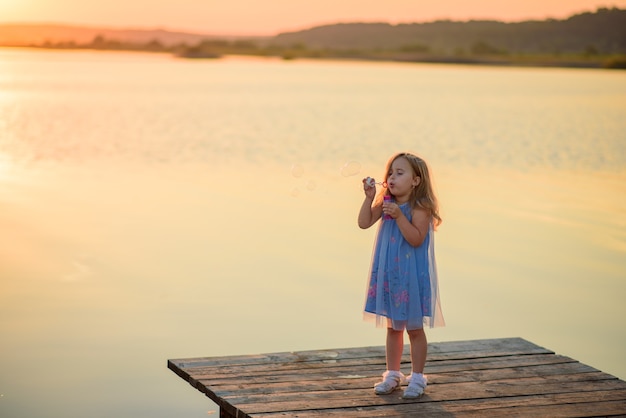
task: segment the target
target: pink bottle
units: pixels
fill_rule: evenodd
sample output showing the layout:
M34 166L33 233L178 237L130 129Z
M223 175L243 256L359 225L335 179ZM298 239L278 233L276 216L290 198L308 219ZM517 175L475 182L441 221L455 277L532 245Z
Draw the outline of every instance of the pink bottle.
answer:
M386 195L383 198L385 203L386 202L390 202L392 201L392 197L390 195ZM383 219L388 220L393 218L390 215L386 214L383 217Z

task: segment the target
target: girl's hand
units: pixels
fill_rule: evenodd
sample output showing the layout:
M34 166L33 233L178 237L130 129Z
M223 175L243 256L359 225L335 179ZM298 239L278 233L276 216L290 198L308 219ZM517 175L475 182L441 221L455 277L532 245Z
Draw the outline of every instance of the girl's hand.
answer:
M363 179L364 190L366 197L373 200L375 198L376 192L376 186L369 181L370 177Z
M399 217L402 212L401 211L398 205L394 202L383 202L382 207L383 215L388 215L392 217L390 218L396 219Z

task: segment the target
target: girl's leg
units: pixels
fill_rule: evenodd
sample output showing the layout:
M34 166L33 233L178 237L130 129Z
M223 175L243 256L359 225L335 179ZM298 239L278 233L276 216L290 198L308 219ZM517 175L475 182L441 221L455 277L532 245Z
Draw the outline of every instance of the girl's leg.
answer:
M403 331L397 331L392 328L387 328L386 349L386 358L387 370L400 371L402 351L403 351Z
M386 356L387 370L383 375L383 381L378 383L374 387L375 393L379 395L388 394L399 388L404 380L404 376L400 371L401 359L403 348L403 331L396 331L391 328L387 328L386 351Z
M411 358L412 368L412 372L417 373L423 373L425 365L427 354L427 339L423 328L408 331L409 338L410 342Z
M408 381L408 385L403 394L403 398L408 399L414 399L419 397L423 394L427 384L427 378L423 374L427 353L427 341L425 333L423 329L418 329L414 330L408 331L411 349L411 354L412 372Z

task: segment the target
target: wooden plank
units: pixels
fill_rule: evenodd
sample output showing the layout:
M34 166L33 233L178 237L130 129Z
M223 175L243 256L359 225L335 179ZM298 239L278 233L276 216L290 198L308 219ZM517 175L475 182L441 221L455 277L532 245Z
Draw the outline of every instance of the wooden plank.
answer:
M485 417L500 417L504 416L511 417L543 417L558 418L562 417L601 416L623 416L626 410L626 400L619 400L617 401L591 402L587 403L534 406L523 405L513 408L495 408L487 410L471 412L464 411L460 411L454 414L454 416L461 417L472 417L476 416Z
M300 392L309 391L324 391L366 389L370 390L379 379L373 379L309 380L304 379L285 382L259 382L255 383L243 382L220 386L218 390L221 397L235 396L243 390L249 395L259 394ZM502 369L503 373L493 374L488 372L477 375L470 373L462 373L450 375L429 375L431 389L436 384L470 382L480 383L488 381L526 378L534 376L542 376L545 381L561 381L565 378L569 381L590 381L615 379L611 376L601 372L591 372L583 371L589 366L581 365L582 372L566 371L559 367L551 369L543 366L524 372L520 372L516 369Z
M626 383L612 376L519 338L449 342L430 344L426 372L429 376L429 386L425 395L417 400L402 400L400 390L385 396L375 396L372 389L385 367L384 346L274 353L262 355L170 360L168 367L218 404L223 415L241 417L306 416L410 416L418 413L428 416L522 416L526 414L541 416L569 416L575 412L585 416L595 411L602 415L626 414ZM407 345L402 360L406 369L410 368Z
M233 390L239 391L243 390L252 391L257 387L265 387L266 391L315 390L314 384L332 389L371 388L380 378L380 374L384 366L372 369L351 368L347 370L331 367L321 370L292 370L286 374L279 370L269 371L265 373L247 374L223 374L219 373L212 376L202 375L191 378L190 382L194 387L198 384L210 387L221 395ZM571 374L575 372L590 372L596 370L567 358L560 359L556 356L522 357L515 357L506 363L499 359L491 363L483 362L479 365L468 363L461 367L441 370L426 368L431 384L441 383L451 379L469 381L479 379L495 379L498 375L503 378L544 373L557 373L553 368L558 367L561 374ZM489 378L487 373L492 374Z
M227 379L239 376L243 377L250 376L280 375L291 376L296 371L300 374L313 373L322 370L326 373L337 375L345 374L351 370L372 370L378 377L384 371L385 362L374 362L363 360L362 361L329 363L312 366L310 364L306 366L295 364L274 365L230 366L221 366L194 370L194 378ZM577 362L567 357L554 355L550 356L542 355L528 355L526 356L516 356L458 360L443 362L437 362L427 361L426 365L427 373L436 373L497 368L542 364L572 363ZM410 367L410 363L402 363L406 370Z
M489 399L478 402L470 401L443 402L439 403L426 402L399 404L387 406L376 406L369 408L364 407L333 409L315 410L273 413L254 414L254 417L271 418L290 416L305 418L334 417L371 417L382 416L389 417L426 416L487 416L509 416L519 407L527 408L527 416L542 416L531 414L528 410L532 407L545 407L554 406L557 412L563 405L567 406L571 405L575 409L583 409L590 405L599 410L598 404L611 403L607 410L613 410L623 402L626 396L626 391L607 391L605 392L591 392L579 394L568 394L546 395L531 397L518 397L503 399ZM552 410L553 415L558 413ZM612 414L604 414L608 417Z
M616 378L606 379L607 374L602 374L599 378L605 381L595 381L592 389L588 384L593 379L589 378L578 382L564 381L556 378L550 379L514 379L506 381L490 382L484 382L480 385L469 383L443 385L439 386L431 385L427 393L430 400L437 401L456 399L464 399L551 393L572 392L580 392L598 389L604 387L612 390L623 386ZM386 397L372 397L371 387L364 389L325 392L322 397L318 391L307 391L307 393L285 393L265 394L257 396L253 395L225 397L230 403L242 405L257 402L263 404L263 408L268 408L270 402L297 403L304 399L310 404L312 399L319 398L324 405L332 405L335 401L344 402L348 398L374 398L364 400L362 405L370 405L391 402L392 396ZM247 405L245 410L256 411L253 407ZM278 408L287 408L287 406L282 406ZM295 410L299 408L288 407Z
M314 367L298 367L297 365L287 364L283 366L269 365L256 365L248 367L240 366L204 368L193 372L193 378L197 380L204 380L213 384L220 384L220 381L228 381L234 379L258 379L263 380L268 377L276 381L283 379L289 381L296 375L321 373L328 378L340 378L344 376L361 376L368 373L370 377L379 378L385 367L384 363L371 363L365 361L351 364L327 364ZM471 370L475 371L491 369L531 366L535 365L579 363L569 358L555 355L550 356L542 355L499 357L490 359L486 358L478 360L460 360L443 363L437 363L427 362L425 371L427 374L451 372L458 372ZM405 369L411 367L407 362Z
M286 374L294 370L314 370L323 369L328 370L335 369L339 370L353 368L365 369L369 368L373 370L384 368L385 360L373 361L369 359L318 363L298 363L238 365L229 365L197 368L193 370L193 376L198 377L216 375L256 375L264 373L272 373L276 371ZM443 362L438 362L429 360L425 366L431 370L438 370L458 368L463 369L470 365L487 365L498 363L506 367L506 363L518 361L520 364L529 363L536 360L552 362L571 362L576 361L569 358L553 355L514 355L510 356L486 357L467 359L451 360ZM408 360L402 363L407 368L411 366Z
M283 352L267 354L213 357L178 359L168 361L180 369L232 365L268 364L275 363L280 364L293 363L339 361L345 359L369 359L377 357L385 359L385 346L380 346L353 348L313 350L294 352ZM443 360L454 358L465 358L464 355L469 355L473 358L484 356L492 357L499 355L532 354L554 354L551 351L520 338L508 338L506 339L493 339L466 341L458 341L439 343L429 343L428 348L430 361ZM408 362L411 349L406 345L403 352L403 356Z
M379 396L373 395L371 388L365 389L326 391L310 391L298 393L274 393L258 395L229 396L222 398L230 404L235 405L250 414L284 411L299 411L313 409L338 408L350 406L368 406L407 403L415 403L401 398L402 391L398 391L386 396ZM526 382L524 378L517 381L495 382L450 384L430 387L420 401L437 402L455 400L479 399L550 394L590 392L601 390L614 390L624 388L624 384L620 384L615 380L603 380L594 382L593 388L583 382Z

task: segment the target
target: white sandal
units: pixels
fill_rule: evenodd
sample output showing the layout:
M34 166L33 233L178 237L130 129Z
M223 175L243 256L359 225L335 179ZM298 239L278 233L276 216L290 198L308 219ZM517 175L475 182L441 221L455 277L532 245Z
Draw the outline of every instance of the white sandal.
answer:
M399 371L391 371L387 370L383 375L383 381L378 383L374 386L374 390L377 395L383 395L392 393L396 389L400 388L401 383L403 383L406 377Z
M414 399L418 398L423 394L425 389L427 386L427 377L421 373L412 373L408 381L409 382L407 388L406 388L402 397L404 399Z

